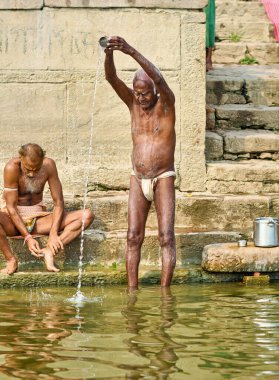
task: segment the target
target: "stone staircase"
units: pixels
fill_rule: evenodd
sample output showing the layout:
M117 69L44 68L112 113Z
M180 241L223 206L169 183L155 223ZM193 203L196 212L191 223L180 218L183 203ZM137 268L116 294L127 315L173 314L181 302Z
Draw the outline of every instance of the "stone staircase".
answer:
M263 65L268 64L278 63L279 51L279 44L275 44L273 28L265 12L264 6L257 0L216 0L216 35L217 39L216 48L214 52L214 62L225 64L238 64L240 60L246 57L254 58L258 63Z
M213 193L275 193L279 192L279 92L279 66L224 66L218 67L207 76L207 102L208 106L206 144L207 168L207 189Z
M260 194L279 193L279 48L279 44L275 42L273 34L273 25L269 22L262 4L257 1L247 1L233 0L221 1L217 0L216 7L216 32L218 40L213 57L215 70L207 74L207 121L206 144L207 172L207 190L212 193L220 194ZM245 50L247 58L255 58L261 65L240 65L239 60L244 57Z

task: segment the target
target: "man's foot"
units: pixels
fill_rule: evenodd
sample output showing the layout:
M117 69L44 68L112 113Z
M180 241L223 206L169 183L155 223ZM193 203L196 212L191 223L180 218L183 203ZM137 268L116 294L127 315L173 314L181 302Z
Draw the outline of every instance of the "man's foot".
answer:
M51 272L60 272L60 269L56 267L55 268L54 261L54 256L50 249L46 247L46 248L41 249L41 253L44 259L47 270Z
M16 259L17 258L13 258L9 260L8 260L6 264L6 267L0 271L0 273L4 274L11 275L17 271L18 267L18 263Z

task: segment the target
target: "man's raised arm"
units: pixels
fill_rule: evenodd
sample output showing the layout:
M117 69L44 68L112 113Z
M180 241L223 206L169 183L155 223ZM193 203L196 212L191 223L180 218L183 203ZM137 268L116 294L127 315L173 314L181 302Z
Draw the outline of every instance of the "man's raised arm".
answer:
M155 85L156 89L160 95L161 101L169 106L174 105L175 101L174 95L172 91L169 87L159 69L134 48L127 43L123 38L118 36L113 36L115 37L110 37L107 49L112 50L110 51L119 50L125 54L129 55L136 61L137 61L146 73L153 81Z
M117 76L115 65L114 63L113 52L108 46L105 50L106 55L105 60L105 72L106 78L117 94L128 107L130 109L133 101L133 95L132 90L128 88L124 82Z

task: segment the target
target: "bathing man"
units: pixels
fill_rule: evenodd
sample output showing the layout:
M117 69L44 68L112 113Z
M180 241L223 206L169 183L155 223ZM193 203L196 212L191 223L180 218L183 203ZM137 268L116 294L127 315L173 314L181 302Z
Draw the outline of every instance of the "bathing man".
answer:
M175 135L175 97L159 70L141 54L121 37L110 37L106 49L105 68L106 78L117 94L128 107L131 115L131 128L133 145L132 160L133 171L130 180L130 188L128 206L128 225L126 259L126 265L129 287L138 287L138 268L140 260L140 250L144 239L146 219L153 199L157 213L160 245L162 249L162 271L161 286L170 286L176 259L174 225L175 203L175 193L174 184L175 178L174 165ZM133 89L129 88L117 75L113 57L114 49L132 57L141 67L135 74L133 81Z
M64 203L61 183L59 179L55 163L52 159L45 156L45 153L39 145L29 143L21 147L19 151L19 157L13 158L5 165L4 172L4 177L3 206L0 212L0 247L7 261L6 267L0 272L6 274L11 274L17 271L18 263L8 243L7 236L23 235L25 245L26 243L31 254L36 257L44 257L45 263L48 271L55 272L60 270L54 266L54 255L64 248L64 245L70 242L78 236L81 232L83 222L86 229L89 226L95 217L90 210L85 210L84 215L82 210L67 212L64 211ZM48 183L54 206L52 212L47 212L43 202L43 191L46 183ZM49 234L47 246L43 248L40 247L38 241L33 238L32 234L44 235Z

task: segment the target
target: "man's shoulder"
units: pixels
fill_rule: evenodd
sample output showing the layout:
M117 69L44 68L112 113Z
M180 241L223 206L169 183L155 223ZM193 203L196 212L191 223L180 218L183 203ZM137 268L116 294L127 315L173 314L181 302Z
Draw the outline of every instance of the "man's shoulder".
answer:
M44 157L43 162L44 165L46 165L50 166L55 165L55 162L52 158L48 157Z
M43 163L43 167L48 176L50 176L57 172L57 168L56 165L55 160L49 157L44 157Z
M20 167L20 159L18 158L11 158L5 165L5 170L12 171L18 171Z
M49 170L51 171L56 168L55 160L49 157L44 157L43 161L43 165L45 169L49 171Z

